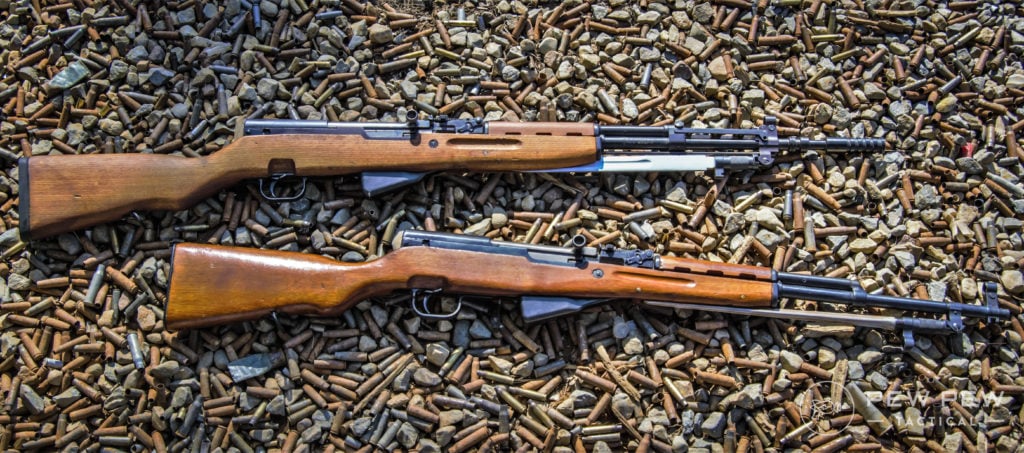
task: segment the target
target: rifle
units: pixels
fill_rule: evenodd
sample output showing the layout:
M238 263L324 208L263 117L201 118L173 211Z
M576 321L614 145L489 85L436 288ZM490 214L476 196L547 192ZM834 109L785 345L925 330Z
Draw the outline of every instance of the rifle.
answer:
M182 243L173 246L166 322L169 329L184 329L259 318L272 312L334 316L367 298L384 296L398 290L410 290L412 311L425 318L451 318L461 309L463 297L456 298L454 307L437 306L438 294L472 296L519 296L522 318L528 323L570 314L613 299L639 299L658 306L716 311L753 316L763 316L901 330L907 347L914 345L913 331L955 333L964 329L963 317L1008 318L1010 311L999 307L994 282L983 285L983 305L931 301L866 293L857 281L772 271L772 269L656 255L651 251L585 247L585 236L572 237L571 248L503 242L481 237L421 231L402 231L393 240L394 251L374 261L363 263L341 263L324 257L298 253ZM860 306L946 314L946 319L898 317L778 308L783 298L823 301Z
M361 173L364 192L373 195L418 181L428 172L446 170L485 172L526 171L563 172L631 172L742 169L772 165L775 153L781 150L871 151L884 149L883 139L828 138L823 140L778 137L775 118L766 117L763 125L753 129L689 129L680 124L660 127L595 125L590 123L525 123L485 122L479 119L458 120L441 117L422 120L412 111L404 123L357 123L297 120L249 120L244 124L244 135L211 155L191 158L153 154L112 154L28 157L19 160L19 227L23 238L45 237L119 219L132 210L181 210L245 179L260 178L260 195L271 201L289 201L302 197L307 177ZM302 186L292 193L279 189L290 181ZM649 152L622 152L635 149L653 150ZM702 153L681 153L685 150L707 151Z

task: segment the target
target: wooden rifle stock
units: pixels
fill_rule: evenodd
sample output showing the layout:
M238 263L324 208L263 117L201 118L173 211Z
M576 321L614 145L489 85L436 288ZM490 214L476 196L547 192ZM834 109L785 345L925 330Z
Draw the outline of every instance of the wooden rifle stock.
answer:
M343 175L367 171L436 171L440 170L497 171L539 170L588 164L598 159L592 124L580 124L562 128L561 135L528 134L535 128L514 134L499 127L501 133L477 134L422 133L409 140L374 140L355 135L282 134L243 136L212 155L196 158L146 154L107 154L30 157L19 161L19 226L23 238L38 238L71 231L120 218L133 210L176 210L185 209L227 187L249 178L263 178L286 172L298 177Z
M174 247L166 320L169 329L184 329L254 319L274 311L297 314L336 315L362 300L404 289L442 290L446 294L501 296L535 295L601 299L620 298L750 307L770 307L773 301L772 282L591 262L576 267L531 261L522 257L499 254L421 246L402 247L376 260L365 263L343 263L319 256L298 253L179 243Z

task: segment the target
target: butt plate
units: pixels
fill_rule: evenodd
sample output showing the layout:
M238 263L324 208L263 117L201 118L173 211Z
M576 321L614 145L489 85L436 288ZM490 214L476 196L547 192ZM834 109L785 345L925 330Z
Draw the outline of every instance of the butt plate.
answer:
M19 197L18 204L19 232L22 240L26 241L30 240L30 210L29 159L25 157L21 157L18 161L18 173Z

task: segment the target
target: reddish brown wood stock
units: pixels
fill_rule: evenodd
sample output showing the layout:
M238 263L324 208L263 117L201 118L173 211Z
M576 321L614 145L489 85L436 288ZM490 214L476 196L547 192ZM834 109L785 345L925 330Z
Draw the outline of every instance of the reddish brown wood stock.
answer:
M306 254L181 243L174 248L166 323L172 329L192 328L257 318L273 311L302 314L335 315L368 297L385 295L400 289L442 289L447 293L497 296L540 295L591 298L625 298L749 307L769 307L772 302L772 284L768 282L597 263L581 268L533 262L515 256L417 246L400 248L372 262L355 264L341 263L323 257Z
M21 183L19 213L23 237L44 237L118 219L133 210L181 210L243 179L265 177L292 167L296 176L326 176L378 170L411 171L463 170L472 171L507 171L538 170L587 164L597 160L596 141L584 133L591 124L584 124L573 136L567 132L530 135L510 134L499 126L503 133L483 134L445 134L423 133L414 141L367 140L354 135L270 135L241 137L213 155L197 158L144 154L37 156L23 160L20 171Z
M715 276L721 276L770 282L774 280L772 273L772 269L768 268L738 264L720 263L684 258L672 257L662 257L662 268L679 272L686 272L704 275Z

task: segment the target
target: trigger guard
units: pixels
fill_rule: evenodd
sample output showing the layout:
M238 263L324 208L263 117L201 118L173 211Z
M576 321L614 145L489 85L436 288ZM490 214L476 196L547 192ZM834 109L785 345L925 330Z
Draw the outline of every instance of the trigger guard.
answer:
M430 319L450 319L457 315L461 308L462 304L461 298L457 299L457 306L449 313L445 313L439 314L435 313L431 313L427 304L433 295L440 292L442 289L424 290L413 289L410 304L413 311L419 316Z
M265 187L264 185L267 178L259 179L259 192L262 197L269 201L292 201L297 200L303 197L306 191L307 177L301 177L301 186L297 193L287 197L276 194L277 183L295 175L286 173L272 175L269 179L269 184Z

